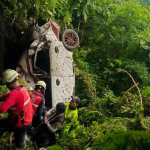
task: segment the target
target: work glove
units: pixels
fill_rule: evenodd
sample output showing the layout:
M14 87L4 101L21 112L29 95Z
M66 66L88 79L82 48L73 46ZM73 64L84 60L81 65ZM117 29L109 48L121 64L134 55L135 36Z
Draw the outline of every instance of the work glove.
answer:
M41 116L40 119L41 122L43 120L43 116Z

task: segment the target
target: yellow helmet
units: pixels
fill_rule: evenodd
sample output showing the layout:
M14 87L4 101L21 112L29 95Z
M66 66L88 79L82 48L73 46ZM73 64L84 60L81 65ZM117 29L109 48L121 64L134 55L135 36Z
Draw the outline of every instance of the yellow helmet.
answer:
M42 86L45 90L46 88L46 83L43 81L39 81L34 85L37 85Z
M20 75L14 70L8 69L6 70L2 73L2 83L4 84L8 82L8 83L12 82L15 78L18 79L20 78L18 76Z

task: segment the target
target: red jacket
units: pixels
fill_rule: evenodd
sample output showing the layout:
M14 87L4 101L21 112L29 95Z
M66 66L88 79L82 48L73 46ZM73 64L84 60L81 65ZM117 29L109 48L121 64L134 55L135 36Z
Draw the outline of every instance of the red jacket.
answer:
M41 101L44 97L42 94L35 91L31 91L33 92L30 92L30 97L33 109L33 116L34 116L37 109Z
M16 127L22 127L21 114L19 113L21 113L23 109L23 113L24 112L22 117L24 117L24 125L27 125L31 123L32 121L32 115L33 109L32 111L32 106L29 95L27 89L23 86L25 85L20 85L15 89L11 91L11 92L4 95L0 97L0 101L2 101L4 98L5 100L0 106L0 113L3 113L7 111L7 109L9 114L8 121L9 123Z

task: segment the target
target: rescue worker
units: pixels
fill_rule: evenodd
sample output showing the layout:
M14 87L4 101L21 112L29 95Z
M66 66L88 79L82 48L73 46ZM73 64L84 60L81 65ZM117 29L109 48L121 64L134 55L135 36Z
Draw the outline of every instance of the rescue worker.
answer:
M69 130L73 127L77 126L78 124L78 113L77 106L79 105L80 101L79 97L75 97L71 96L72 99L71 99L70 103L66 103L65 117L65 121L63 125L63 131L65 132L69 132Z
M64 113L66 108L65 104L60 102L58 103L57 103L56 107L49 110L46 114L44 118L44 123L38 128L36 133L35 134L34 133L33 140L37 142L37 144L39 144L43 143L48 139L50 139L51 142L55 140L55 134L59 129L62 125L64 121L65 117Z
M41 120L42 113L44 113L44 116L46 112L45 107L45 96L44 98L46 87L46 83L43 81L39 81L35 84L35 88L34 91L31 91L30 94L31 101L33 109L33 119L32 124L33 124L32 126L36 128L39 124L40 124Z
M7 93L2 96L0 96L0 101L4 103L0 104L0 113L4 113L4 112L8 111L9 114L8 119L0 119L0 137L2 136L5 131L12 132L14 132L15 142L16 147L20 148L24 148L25 144L25 137L27 130L31 127L32 117L32 106L28 92L24 85L19 85L18 81L19 79L19 75L15 70L7 69L2 74L2 83L6 85L10 91L11 92Z

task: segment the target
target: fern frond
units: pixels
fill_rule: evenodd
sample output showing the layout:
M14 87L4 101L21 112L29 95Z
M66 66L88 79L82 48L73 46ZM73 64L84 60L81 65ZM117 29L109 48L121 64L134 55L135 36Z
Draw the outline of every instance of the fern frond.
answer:
M150 146L150 132L142 131L117 131L109 134L107 134L96 140L95 140L91 146L92 150L100 149L101 150L146 150L146 149L148 150Z
M56 145L52 145L54 146L50 146L45 149L48 150L65 150L67 149L60 147L62 146Z

